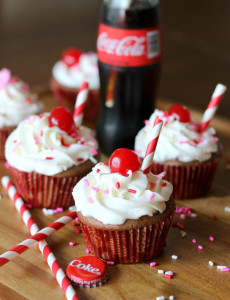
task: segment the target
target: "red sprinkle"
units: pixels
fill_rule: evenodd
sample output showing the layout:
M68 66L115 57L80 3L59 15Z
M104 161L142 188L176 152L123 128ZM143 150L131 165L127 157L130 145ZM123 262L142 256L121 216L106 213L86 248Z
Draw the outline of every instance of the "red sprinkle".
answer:
M40 119L44 117L46 115L44 114L40 114L39 117Z
M83 231L82 230L79 226L79 228L75 228L75 232L78 234L79 234Z
M64 137L62 135L61 138L61 144L65 147L70 147L70 145L65 143L64 141Z
M136 190L130 189L128 189L128 192L135 194L136 192Z
M55 159L52 157L47 157L44 159L49 160Z
M184 229L184 225L182 225L182 224L178 222L174 222L172 225L173 227L177 227L183 230Z
M73 246L77 245L77 242L75 241L71 242L69 242L69 246Z
M116 182L116 188L119 189L120 187L120 183L118 182Z
M100 171L100 169L97 169L96 172L99 173Z
M40 133L41 136L43 136L43 130L41 130Z
M215 222L217 219L217 218L214 214L213 219Z
M81 162L85 159L81 158L77 158L78 163L79 162Z
M162 185L164 188L166 186L166 182L163 182Z

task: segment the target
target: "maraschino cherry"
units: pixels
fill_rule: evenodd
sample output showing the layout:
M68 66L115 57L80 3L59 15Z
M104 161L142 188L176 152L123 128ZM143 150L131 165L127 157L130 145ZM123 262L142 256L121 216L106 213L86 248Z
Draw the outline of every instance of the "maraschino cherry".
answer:
M140 160L137 154L133 151L129 149L125 148L120 148L116 150L115 150L110 157L109 162L109 166L112 174L113 173L119 173L124 176L127 176L127 172L130 170L133 172L138 171L140 168Z
M72 67L74 65L78 64L79 60L80 57L82 53L79 49L75 48L70 48L66 50L62 53L61 61L62 60L68 67Z
M64 107L55 107L51 112L49 118L49 125L50 127L57 126L62 130L68 133L69 134L73 133L73 132L75 128L75 124L74 122L72 113L66 108Z
M176 117L180 122L185 123L190 122L191 120L190 113L188 109L184 106L177 104L172 106L171 106L168 111L169 114L172 115L176 115Z

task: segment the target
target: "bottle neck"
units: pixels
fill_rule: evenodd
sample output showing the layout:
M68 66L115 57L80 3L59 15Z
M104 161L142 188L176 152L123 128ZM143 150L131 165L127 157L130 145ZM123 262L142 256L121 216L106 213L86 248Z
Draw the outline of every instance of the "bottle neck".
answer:
M111 7L112 8L128 9L135 8L142 8L153 7L159 4L159 0L104 0L104 4L105 4Z

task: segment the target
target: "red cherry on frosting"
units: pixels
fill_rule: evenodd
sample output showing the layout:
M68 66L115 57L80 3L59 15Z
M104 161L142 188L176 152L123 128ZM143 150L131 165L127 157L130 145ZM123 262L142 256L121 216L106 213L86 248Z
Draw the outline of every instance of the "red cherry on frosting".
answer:
M189 122L191 121L190 114L189 110L184 106L177 104L178 105L174 105L169 108L168 113L171 115L176 115L176 116L180 122L185 123Z
M62 130L70 134L74 131L75 127L75 123L74 122L72 113L66 108L62 107L55 107L51 112L49 118L49 125L50 127L57 126Z
M71 67L76 64L78 64L79 60L80 57L82 53L79 49L75 48L70 48L66 50L65 50L62 54L61 60L68 66L66 67Z
M109 166L112 174L113 173L119 173L124 176L126 176L128 171L130 170L133 172L138 171L140 168L140 160L137 154L133 151L129 149L125 148L122 148L115 150L110 157L109 162Z

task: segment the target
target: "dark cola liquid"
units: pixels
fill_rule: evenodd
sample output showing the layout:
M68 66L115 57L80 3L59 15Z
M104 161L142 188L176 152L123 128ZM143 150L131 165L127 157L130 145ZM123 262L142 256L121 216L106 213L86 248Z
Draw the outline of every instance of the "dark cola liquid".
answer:
M116 149L123 147L134 149L134 140L137 133L144 125L144 120L149 118L154 109L154 102L159 82L161 66L161 62L146 66L140 67L117 67L106 64L99 61L99 71L101 86L101 104L100 111L97 123L97 136L101 150L104 154L109 155ZM139 9L133 8L126 11L109 7L104 5L102 9L102 15L101 22L106 25L117 28L134 29L153 27L159 25L159 7L140 7ZM105 105L109 96L115 100L111 108Z

